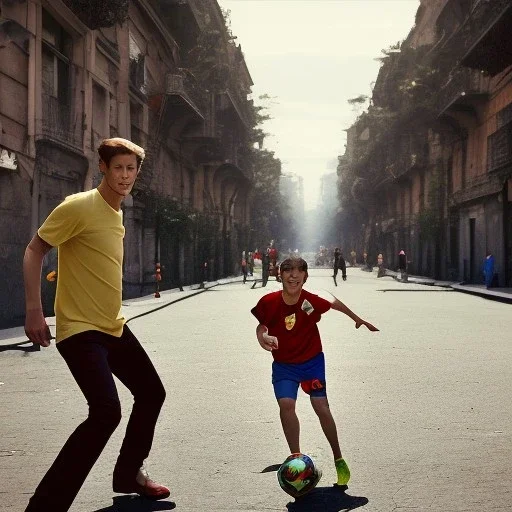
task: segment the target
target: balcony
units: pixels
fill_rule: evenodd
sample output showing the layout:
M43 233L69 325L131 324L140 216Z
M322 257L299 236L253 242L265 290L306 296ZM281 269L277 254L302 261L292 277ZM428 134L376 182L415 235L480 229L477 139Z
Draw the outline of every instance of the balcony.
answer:
M224 161L225 157L225 150L219 138L204 136L189 136L183 138L182 141L185 148L192 153L195 165L220 163Z
M509 170L512 165L512 121L511 123L506 124L488 137L487 150L487 172L498 172L506 168Z
M508 0L494 0L481 9L481 15L477 20L477 25L476 30L472 33L476 36L474 42L462 59L462 65L475 69L487 71L492 76L498 74L512 64L512 39L510 36L510 32L512 24L512 6ZM476 7L485 3L479 2Z
M123 24L128 17L129 4L129 0L110 0L106 2L103 0L89 0L85 2L82 0L62 0L89 29L94 30L103 27L110 27L119 24Z
M158 15L160 19L168 28L173 36L180 42L180 46L183 52L182 56L186 55L187 51L194 47L197 36L204 28L205 24L204 17L202 14L201 0L148 0L150 4Z
M453 193L449 199L449 206L452 207L468 202L498 193L503 189L503 181L498 174L494 174L490 175L486 173L468 180L464 188Z
M162 129L167 133L178 125L184 126L191 122L203 122L204 118L199 109L186 91L184 77L180 74L170 74L166 75L166 86L161 109L161 121Z
M448 115L455 117L458 114L468 114L476 117L479 109L488 99L488 90L489 78L485 76L480 72L467 68L458 67L451 71L448 80L441 89L437 97L437 105L439 116Z
M251 117L251 113L248 102L237 89L236 84L231 84L224 92L219 94L217 105L219 112L224 120L238 120L247 130L252 126Z
M510 0L473 0L470 8L467 1L465 8L459 9L459 3L455 0L447 2L438 22L438 29L440 33L444 33L436 59L438 65L447 75L455 62L480 71L484 70L493 75L499 68L504 69L510 59L510 41L507 24L510 27Z
M420 135L410 135L402 138L398 154L397 154L394 162L386 167L386 173L392 176L392 178L396 180L414 170L426 168L428 164L428 155L426 147Z
M42 112L43 116L42 123L42 130L43 138L60 143L66 146L82 151L83 141L83 133L84 133L81 115L73 110L72 106L58 101L56 97L48 95L42 95Z

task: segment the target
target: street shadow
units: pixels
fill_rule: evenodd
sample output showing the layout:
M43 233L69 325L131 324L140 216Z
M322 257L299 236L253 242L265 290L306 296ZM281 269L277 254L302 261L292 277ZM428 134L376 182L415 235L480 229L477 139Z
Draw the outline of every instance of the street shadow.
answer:
M275 464L267 467L262 470L261 473L273 472L277 472L281 466L281 464Z
M382 289L377 291L384 292L430 292L443 293L447 292L451 293L456 291L455 290L446 288L442 288L444 289Z
M40 351L42 347L38 344L35 344L28 340L26 340L21 342L3 345L0 345L0 352L11 350L16 350L26 352L33 352Z
M318 487L314 489L306 495L295 500L295 502L290 502L286 505L288 512L340 512L349 511L364 506L369 502L368 498L360 496L351 496L346 493L347 486L334 486L330 487Z
M111 506L93 511L94 512L149 512L173 510L176 506L175 502L167 501L157 501L149 500L139 496L131 495L127 495L123 496L119 496L113 497L113 503Z

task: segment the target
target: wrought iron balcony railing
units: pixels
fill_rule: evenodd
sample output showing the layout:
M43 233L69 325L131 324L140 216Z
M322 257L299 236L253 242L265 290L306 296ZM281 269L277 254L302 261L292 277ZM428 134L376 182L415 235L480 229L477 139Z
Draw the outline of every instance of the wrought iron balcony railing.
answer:
M77 149L82 150L83 142L83 126L81 114L73 109L71 105L66 104L59 102L58 98L48 95L42 95L42 132L44 137L59 142L69 145Z
M506 124L488 137L487 150L487 171L489 172L498 171L504 167L512 165L512 122Z
M437 110L441 114L451 109L470 108L472 102L487 98L489 89L489 78L479 71L468 68L458 67L453 69L447 78L447 80L441 88L436 98Z
M508 65L507 61L510 47L509 27L512 16L512 5L510 0L480 0L473 3L467 16L453 32L445 35L443 43L439 48L438 60L442 67L460 64L494 74ZM448 8L444 12L449 13Z

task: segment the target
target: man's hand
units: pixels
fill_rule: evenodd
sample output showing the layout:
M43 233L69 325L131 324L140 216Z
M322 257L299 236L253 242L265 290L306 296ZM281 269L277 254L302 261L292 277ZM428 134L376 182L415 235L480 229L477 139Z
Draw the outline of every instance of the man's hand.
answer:
M29 340L44 347L50 346L50 340L53 339L51 333L41 309L27 310L25 322L25 332Z
M278 348L278 341L277 337L268 335L267 333L263 333L261 336L261 340L259 340L261 347L268 351L270 351L274 350Z
M358 320L360 321L356 321L355 326L356 329L360 329L358 328L362 325L367 326L368 330L375 332L380 330L374 326L368 322L367 322L363 320Z

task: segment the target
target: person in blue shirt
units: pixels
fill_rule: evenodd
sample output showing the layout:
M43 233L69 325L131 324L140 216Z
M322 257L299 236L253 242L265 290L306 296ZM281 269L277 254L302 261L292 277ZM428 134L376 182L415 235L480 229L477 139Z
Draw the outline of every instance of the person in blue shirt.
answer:
M488 290L492 285L493 280L494 276L494 269L495 265L494 256L488 250L486 257L484 261L484 269L485 285Z

